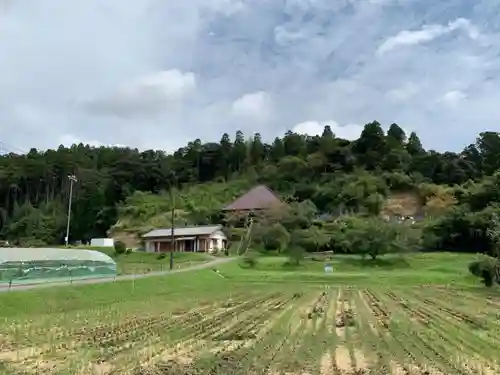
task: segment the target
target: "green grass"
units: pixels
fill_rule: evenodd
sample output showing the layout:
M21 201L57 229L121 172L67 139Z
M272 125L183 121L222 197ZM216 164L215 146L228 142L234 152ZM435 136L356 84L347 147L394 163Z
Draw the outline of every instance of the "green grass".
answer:
M0 294L0 327L5 350L0 368L5 374L19 374L29 365L34 373L42 373L36 366L45 361L56 364L59 374L73 374L89 363L99 364L106 361L116 367L114 373L129 373L141 363L162 357L166 349L179 348L188 350L186 356L193 356L195 366L205 374L220 366L224 374L249 373L253 371L233 370L232 365L241 364L259 374L275 368L296 373L318 374L326 352L339 366L347 364L336 351L351 355L349 369L360 353L370 362L363 367L376 368L395 360L403 365L413 355L418 363L436 366L445 374L454 374L458 352L465 358L473 358L473 353L481 353L481 366L494 364L499 328L496 310L500 304L500 294L497 288L487 289L468 274L467 266L475 255L433 253L384 257L374 262L349 256L335 256L330 260L306 260L299 266L289 266L286 257L260 257L254 269L241 267L240 259L217 267L226 278L220 277L210 269L103 284L63 286L27 291L13 291ZM355 325L338 328L337 322L346 309L354 309ZM334 273L326 275L323 270L325 262L333 265ZM47 345L52 348L40 355L34 349ZM223 344L222 355L214 354ZM134 254L138 259L151 254ZM193 372L179 371L174 373L184 375ZM250 341L251 347L240 346ZM223 352L231 346L233 351Z
M335 256L333 260L326 261L334 266L333 274L324 274L322 262L304 261L302 265L295 267L284 265L288 258L283 257L260 257L256 269L243 268L238 260L217 267L226 279L219 278L212 270L204 270L175 274L167 277L159 276L131 281L118 281L114 283L65 287L65 286L29 291L4 293L0 294L0 316L10 316L20 314L38 314L79 309L92 306L110 305L125 301L144 301L159 298L178 298L191 294L219 292L233 288L257 288L261 287L284 288L306 288L321 285L338 285L363 287L376 285L389 286L411 286L427 284L442 285L452 285L465 288L482 288L477 280L468 274L467 265L475 256L468 254L436 253L409 255L403 258L388 256L373 263L349 256ZM150 254L119 255L118 263L122 265L123 269L138 269L133 265L159 264L168 265L168 259L158 260ZM184 256L187 263L193 254L176 254L176 265Z
M39 315L59 313L110 306L117 304L126 304L141 303L157 299L166 299L188 298L192 292L196 295L206 292L215 293L219 291L227 291L231 286L227 281L219 277L211 270L200 270L200 271L175 274L167 277L158 276L134 280L125 280L101 284L65 286L57 286L36 290L4 292L0 294L0 317L4 318L25 315Z
M169 270L169 260L170 254L166 254L164 259L158 259L158 254L142 253L130 253L128 254L122 254L118 256L113 256L118 268L118 274L137 274L164 271ZM174 268L177 269L191 266L197 264L203 263L212 260L211 256L201 253L180 253L174 253Z
M160 259L158 253L133 252L117 255L114 250L114 248L104 247L78 246L72 248L79 249L92 250L99 251L108 255L117 263L117 271L118 275L137 274L166 271L169 269L169 254L165 253L165 258ZM176 252L174 255L174 268L177 269L191 266L209 261L213 259L210 255L203 253Z
M257 258L257 265L253 268L248 268L241 263L232 263L224 266L220 269L225 275L235 282L270 283L309 283L330 284L367 285L393 283L401 285L438 284L450 284L467 286L477 283L476 279L468 273L467 265L474 259L476 255L468 254L442 253L416 253L403 256L397 255L388 255L375 260L367 259L362 259L356 256L342 255L336 255L329 259L319 261L309 260L303 260L299 266L290 264L287 258L282 256L264 257ZM327 264L333 265L333 273L326 274L323 267Z
M422 253L400 254L393 254L380 257L374 260L370 258L363 259L358 256L352 255L332 255L334 256L313 255L311 259L305 259L297 266L290 263L287 257L283 256L262 257L258 258L258 263L255 269L263 271L308 271L323 272L326 264L332 265L334 270L343 272L352 271L386 271L411 270L420 272L437 271L446 273L466 269L469 262L477 257L473 254L449 253L441 252L439 253Z

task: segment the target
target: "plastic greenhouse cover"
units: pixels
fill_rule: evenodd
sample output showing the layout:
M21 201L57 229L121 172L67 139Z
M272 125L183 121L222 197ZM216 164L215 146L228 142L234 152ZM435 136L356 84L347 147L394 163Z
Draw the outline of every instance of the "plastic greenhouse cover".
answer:
M9 262L20 262L60 260L92 261L98 261L110 264L115 264L112 258L101 252L91 250L69 249L47 248L0 248L0 263Z

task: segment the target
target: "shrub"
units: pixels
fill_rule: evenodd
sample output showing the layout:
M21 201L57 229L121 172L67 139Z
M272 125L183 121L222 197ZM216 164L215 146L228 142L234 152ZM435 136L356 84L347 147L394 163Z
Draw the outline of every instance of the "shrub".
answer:
M290 248L288 252L289 258L289 264L296 266L300 265L301 261L304 259L304 255L305 251L303 247L298 244L293 244Z
M243 267L244 266L250 268L254 268L258 263L257 256L254 252L250 251L248 251L244 256L242 260Z
M126 252L126 245L121 241L116 241L114 244L115 253L118 254L122 254Z
M279 253L284 250L287 246L290 240L290 235L285 227L279 223L275 223L268 227L263 230L262 237L262 242L266 250L278 250Z
M468 267L470 273L479 278L481 278L481 282L487 287L492 287L495 283L498 284L500 283L500 260L490 257L484 257L481 259L477 260L470 263Z

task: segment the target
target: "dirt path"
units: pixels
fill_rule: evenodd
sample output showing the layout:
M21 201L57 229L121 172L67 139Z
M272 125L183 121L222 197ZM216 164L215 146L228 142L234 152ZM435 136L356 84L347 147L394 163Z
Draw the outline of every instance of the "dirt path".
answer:
M117 281L139 279L158 276L167 276L173 274L192 271L200 270L215 267L232 261L237 259L233 257L225 258L214 258L214 260L184 268L165 271L155 272L144 274L118 276L114 278L90 279L78 280L59 282L47 282L39 284L12 285L11 291L20 291L43 288L57 286L79 285L90 284L97 284L113 282ZM0 293L9 291L9 287L0 287Z

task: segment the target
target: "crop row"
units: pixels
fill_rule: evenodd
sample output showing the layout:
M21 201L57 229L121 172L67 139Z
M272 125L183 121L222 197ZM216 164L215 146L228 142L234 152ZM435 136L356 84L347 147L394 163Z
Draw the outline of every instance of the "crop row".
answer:
M214 346L220 345L220 342L240 343L245 340L240 340L234 339L240 337L246 337L247 339L253 335L249 330L257 330L258 327L264 324L267 318L277 310L284 307L287 302L287 298L281 295L269 295L258 300L251 300L210 316L200 322L202 324L189 324L187 325L181 324L176 327L176 337L157 336L157 342L156 349L148 353L150 354L141 360L146 365L150 365L181 352L185 355L190 355L191 352L198 351L203 352ZM251 327L245 326L240 323L243 321L249 321L253 322ZM123 371L123 362L121 366L117 366ZM117 363L116 359L112 362Z
M165 313L158 309L143 316L124 313L125 319L111 323L111 318L105 318L101 325L72 331L75 335L73 343L66 334L59 336L67 346L57 345L55 350L22 355L9 363L18 365L9 369L31 368L31 363L55 360L56 370L85 375L95 374L96 365L103 375L176 374L223 374L232 375L255 374L276 375L280 374L323 375L365 374L418 375L490 375L500 373L500 368L496 366L499 325L495 318L495 305L489 300L482 300L470 292L435 289L405 289L373 288L361 290L343 288L311 289L302 293L282 292L249 292L228 300L200 303L197 307L184 306ZM466 305L469 296L476 306ZM82 364L91 363L93 367Z
M80 356L86 356L99 362L107 361L119 355L136 349L147 341L151 343L150 337L158 339L162 338L167 343L171 343L167 333L172 330L177 330L177 334L184 340L190 336L194 337L199 336L200 331L207 335L212 327L217 330L229 319L240 312L261 305L267 301L275 301L279 298L280 294L267 294L255 297L250 294L247 299L239 301L232 300L213 305L209 309L206 305L194 310L181 317L176 314L166 314L153 317L138 317L112 325L103 325L97 329L80 330L81 334L73 342L64 341L66 336L62 337L63 341L44 346L42 351L36 348L18 349L17 354L9 355L9 362L19 362L26 363L30 361L38 361L44 357L54 357L54 351L57 357L63 357L67 365L74 356L77 362L82 360ZM93 348L98 349L96 358L92 351ZM162 348L166 347L162 342Z
M235 317L228 327L223 328L219 327L219 332L208 332L205 336L201 335L196 336L195 340L191 343L190 352L201 351L201 359L197 361L196 367L206 373L212 373L215 371L230 371L231 374L235 373L237 367L243 369L246 362L254 357L251 353L254 348L264 348L266 339L273 335L268 334L283 315L291 310L287 307L291 301L290 297L279 301L275 301L274 305L268 304L257 304L251 309ZM161 367L165 372L167 368L178 366L174 361L167 361L167 363L160 361L156 368ZM211 344L222 342L226 344L221 347L216 347L211 352L208 350ZM205 348L201 347L204 338L211 340ZM188 345L187 341L183 341L183 347ZM204 361L203 355L207 356ZM170 355L169 359L175 357Z
M486 357L487 349L482 358L476 355L487 342L485 337L479 338L465 322L468 317L458 312L453 311L451 306L436 307L441 303L430 303L429 299L420 297L411 291L407 291L403 294L396 294L392 292L380 293L374 293L368 290L363 296L369 295L377 300L378 305L383 306L392 313L389 322L389 330L385 336L379 335L378 347L383 346L393 352L393 357L400 358L402 362L402 371L409 373L413 371L428 372L440 374L477 374L490 371L494 372L493 355ZM372 310L372 314L376 316L377 312Z

